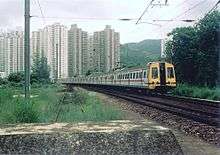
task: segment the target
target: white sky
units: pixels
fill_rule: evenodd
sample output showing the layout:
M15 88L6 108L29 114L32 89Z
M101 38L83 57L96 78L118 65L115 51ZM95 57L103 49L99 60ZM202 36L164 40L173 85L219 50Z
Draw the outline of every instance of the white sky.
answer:
M31 30L36 30L50 24L55 22L59 22L69 27L72 24L77 24L82 29L91 33L95 31L104 29L105 25L112 25L112 28L121 33L121 43L136 42L146 39L164 38L165 34L175 27L178 26L190 25L190 23L184 23L177 20L184 19L198 19L200 18L213 7L218 0L168 0L168 6L156 7L150 8L141 21L142 22L153 22L152 20L165 19L165 20L175 18L176 22L154 22L156 24L163 24L162 29L158 26L141 23L143 24L135 24L137 20L127 21L119 21L118 18L130 18L135 19L139 18L142 13L148 4L150 0L39 0L44 15L46 18L44 23L42 18L33 17L31 20ZM23 17L24 11L24 0L0 0L0 29L6 30L7 29L14 29L18 26L23 26L24 21ZM37 0L31 0L31 15L41 17L41 13L38 5ZM101 20L85 20L85 18L94 18ZM163 3L165 0L154 0ZM191 8L199 3L201 3L197 7ZM55 17L57 18L48 18L46 17ZM83 20L78 18L84 18Z

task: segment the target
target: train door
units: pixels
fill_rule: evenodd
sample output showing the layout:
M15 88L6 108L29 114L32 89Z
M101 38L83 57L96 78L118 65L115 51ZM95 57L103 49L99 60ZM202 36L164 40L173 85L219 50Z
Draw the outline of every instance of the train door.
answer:
M148 83L148 88L150 89L154 89L158 86L160 85L160 68L159 63L149 63L148 72L147 76L149 77L147 77Z
M166 85L172 87L176 87L176 79L175 75L174 66L172 64L166 63Z
M165 86L166 84L166 74L165 63L161 63L159 64L160 70L160 84L161 86Z
M143 85L147 85L148 83L147 76L148 78L147 73L148 75L147 71L149 70L144 70L143 73Z

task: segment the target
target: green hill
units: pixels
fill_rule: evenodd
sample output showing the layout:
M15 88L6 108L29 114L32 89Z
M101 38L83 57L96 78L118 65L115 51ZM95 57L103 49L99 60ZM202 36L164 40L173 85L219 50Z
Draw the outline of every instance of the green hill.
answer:
M121 45L121 52L120 50L121 56L121 61L124 66L128 67L145 66L147 62L159 59L160 58L161 48L161 40L143 40L143 41L136 43L128 43Z

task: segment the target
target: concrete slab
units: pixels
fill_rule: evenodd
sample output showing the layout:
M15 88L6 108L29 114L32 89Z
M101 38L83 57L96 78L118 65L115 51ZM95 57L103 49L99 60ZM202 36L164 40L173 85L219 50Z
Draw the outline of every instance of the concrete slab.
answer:
M148 121L134 121L122 120L120 121L114 121L99 123L90 122L82 123L65 123L43 124L28 124L6 125L0 125L0 154L115 154L113 155L122 154L170 154L174 155L183 153L172 132L168 129Z

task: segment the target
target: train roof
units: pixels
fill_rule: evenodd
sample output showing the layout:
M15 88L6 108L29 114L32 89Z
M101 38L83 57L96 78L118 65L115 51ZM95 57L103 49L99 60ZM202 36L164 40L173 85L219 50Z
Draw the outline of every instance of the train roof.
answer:
M133 71L146 70L146 68L142 67L134 67L130 68L124 68L120 70L115 71L117 72L122 72Z

